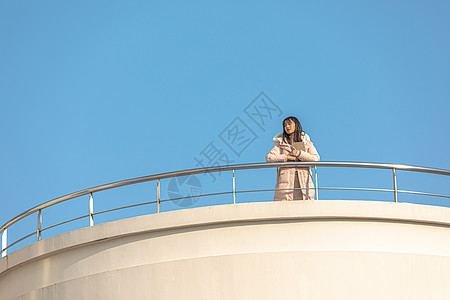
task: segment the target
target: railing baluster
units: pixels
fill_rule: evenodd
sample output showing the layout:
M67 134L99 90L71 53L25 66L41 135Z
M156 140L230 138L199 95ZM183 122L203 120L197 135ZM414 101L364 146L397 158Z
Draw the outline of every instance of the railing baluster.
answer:
M394 202L397 203L397 186L396 171L395 173L396 169L394 168L392 169L393 175L393 180L394 196Z
M42 229L41 231L42 225L42 211L41 208L38 212L37 219L37 241L40 241L41 239L41 233Z
M318 179L317 170L317 166L314 166L315 174L315 199L318 200Z
M232 172L233 170L233 194L234 204L236 204L236 196L235 181L235 171L233 168Z
M160 179L157 179L157 211L159 214L160 210Z
M94 226L94 204L93 195L94 194L90 193L89 204L89 220L90 226Z
M3 257L7 255L7 249L6 251L7 245L7 229L4 229L3 233L2 231L2 240L1 257Z

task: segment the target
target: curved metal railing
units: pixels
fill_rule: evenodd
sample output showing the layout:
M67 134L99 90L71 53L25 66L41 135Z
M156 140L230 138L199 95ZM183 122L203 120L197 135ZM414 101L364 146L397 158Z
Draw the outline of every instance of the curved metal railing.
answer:
M426 192L403 190L398 189L396 170L434 174L450 176L450 170L395 164L371 163L360 162L289 162L285 163L260 163L220 166L185 170L165 173L124 180L102 185L72 193L49 201L36 206L22 213L8 221L0 227L0 232L2 239L1 258L7 254L7 250L18 243L36 234L38 242L42 238L41 233L46 230L74 221L85 218L89 218L90 227L94 225L94 216L100 214L132 207L151 204L156 204L158 214L160 211L160 204L163 202L183 199L192 197L192 196L168 198L169 199L161 199L160 186L160 180L164 179L190 175L228 171L232 171L233 175L232 181L233 185L232 191L219 192L197 195L194 197L201 197L222 195L229 194L233 194L233 203L236 203L236 194L242 193L259 192L272 192L276 189L236 190L235 177L235 171L240 170L286 167L308 167L314 171L315 191L315 200L318 200L319 190L338 190L359 191L392 192L394 202L398 202L398 193L422 195L445 198L450 198L450 195L445 195ZM319 186L317 167L335 167L358 168L385 169L392 171L392 189L349 187L323 187ZM93 194L97 192L150 181L157 181L156 200L94 212L93 207L94 199ZM45 209L68 200L80 197L85 195L90 195L89 202L89 214L84 215L42 228L42 211ZM7 242L7 231L10 226L37 212L37 222L36 230L20 238L8 245Z

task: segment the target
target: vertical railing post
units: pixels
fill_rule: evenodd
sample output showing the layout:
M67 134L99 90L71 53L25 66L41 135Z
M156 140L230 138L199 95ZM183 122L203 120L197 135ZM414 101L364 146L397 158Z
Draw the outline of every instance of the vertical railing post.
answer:
M1 253L1 257L3 257L7 255L7 249L6 251L7 245L7 228L5 228L2 233Z
M394 201L396 204L398 200L397 197L397 186L396 173L396 169L394 168L392 169L393 175L393 180L394 196Z
M233 168L232 172L233 170L233 196L234 204L236 204L236 196L235 181L235 171Z
M94 204L93 195L94 194L90 193L89 204L89 222L90 226L94 226Z
M41 239L42 220L42 211L43 210L39 209L37 217L37 241L40 241Z
M160 210L160 179L157 179L157 211L159 214Z
M317 170L317 166L314 166L315 174L315 199L318 200L318 179Z

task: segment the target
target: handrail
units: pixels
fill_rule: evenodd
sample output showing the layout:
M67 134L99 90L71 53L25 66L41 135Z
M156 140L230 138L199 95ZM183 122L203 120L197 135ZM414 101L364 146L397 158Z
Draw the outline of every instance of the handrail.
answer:
M400 170L445 175L450 176L450 170L398 164L360 162L329 162L323 161L321 162L297 162L263 163L240 164L232 165L211 167L191 169L169 172L123 180L97 186L72 193L62 196L40 204L20 214L8 221L0 227L0 235L10 226L24 218L32 214L59 203L82 196L90 194L97 192L114 188L124 186L145 182L164 179L168 178L206 173L228 171L233 171L233 190L234 200L236 192L234 182L234 171L239 170L282 167L314 167L315 171L319 167L340 167L363 168L388 169L393 170L394 182L394 198L396 203L397 197L397 192L405 192L397 190L395 172L396 170ZM320 188L316 184L315 188L316 192L316 199L318 199L317 192ZM159 197L159 183L158 186L158 212L160 200ZM95 214L90 211L91 218ZM317 170L315 179L317 182ZM40 230L38 227L38 235Z
M295 166L312 167L316 166L325 167L349 167L366 168L389 169L393 169L420 172L437 174L442 175L450 175L450 170L432 168L398 164L375 163L357 162L288 162L284 163L264 163L242 164L200 168L169 172L123 180L101 185L72 193L46 202L36 206L22 213L8 221L0 227L0 232L20 220L40 210L68 200L92 193L114 188L129 185L160 179L213 172L217 172L235 170L253 169L289 166Z

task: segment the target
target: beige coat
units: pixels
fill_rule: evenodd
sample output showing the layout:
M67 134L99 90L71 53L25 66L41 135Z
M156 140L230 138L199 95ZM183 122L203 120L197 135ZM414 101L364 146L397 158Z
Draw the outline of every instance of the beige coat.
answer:
M310 168L309 167L297 168L289 168L281 167L277 169L277 180L275 188L275 192L274 201L290 201L294 200L294 194L293 190L278 190L281 189L293 189L295 184L295 171L298 170L298 185L302 188L307 188L301 190L301 193L295 198L301 198L303 200L314 199L315 194L313 181ZM287 162L287 157L291 151L290 144L286 143L282 140L282 132L273 138L274 145L273 147L266 156L266 162ZM299 161L319 161L320 157L316 149L306 133L302 133L302 142L304 142L306 151L302 151L297 159Z

